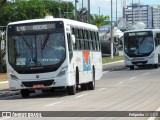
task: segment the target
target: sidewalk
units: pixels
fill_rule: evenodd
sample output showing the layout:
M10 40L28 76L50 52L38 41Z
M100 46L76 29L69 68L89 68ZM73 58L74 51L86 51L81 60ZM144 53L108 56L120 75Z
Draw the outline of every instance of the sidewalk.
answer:
M118 70L125 69L126 68L124 64L124 63L123 59L122 61L115 62L104 64L103 65L103 71L109 71ZM5 91L9 91L9 85L8 84L6 75L4 74L0 74L1 75L3 76L1 76L0 85L0 92Z

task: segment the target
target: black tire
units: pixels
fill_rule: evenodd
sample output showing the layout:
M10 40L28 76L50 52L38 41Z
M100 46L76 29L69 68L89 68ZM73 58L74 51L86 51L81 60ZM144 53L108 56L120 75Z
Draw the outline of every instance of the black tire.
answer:
M87 84L88 88L88 90L94 90L95 88L95 71L93 67L92 77L92 81Z
M154 68L158 68L159 67L158 64L154 64Z
M81 84L81 90L87 90L88 88L87 84Z
M130 66L130 70L134 70L134 66Z
M76 93L76 85L72 85L74 86L68 86L67 89L69 95L75 95Z
M28 98L30 94L29 90L27 89L22 89L21 92L21 96L24 98Z

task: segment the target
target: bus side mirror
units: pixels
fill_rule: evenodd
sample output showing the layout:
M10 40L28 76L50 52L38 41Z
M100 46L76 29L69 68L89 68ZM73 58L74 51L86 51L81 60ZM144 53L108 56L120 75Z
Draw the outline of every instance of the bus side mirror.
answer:
M5 49L5 41L3 40L1 40L1 50Z
M75 35L71 35L71 38L74 45L75 43Z

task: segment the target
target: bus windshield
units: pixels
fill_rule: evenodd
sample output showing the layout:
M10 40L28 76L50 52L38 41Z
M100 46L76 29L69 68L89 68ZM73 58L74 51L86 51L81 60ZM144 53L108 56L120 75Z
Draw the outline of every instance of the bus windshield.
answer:
M124 36L124 50L126 54L130 57L142 57L150 55L153 52L154 48L154 43L153 36L151 35L143 35L145 36L139 35L139 36L137 35L135 36Z
M19 30L19 32L13 32L13 30L11 29L8 30L9 37L8 40L8 46L9 62L19 73L21 72L26 73L32 70L35 72L43 72L47 70L52 71L56 70L61 65L64 60L66 55L64 54L66 53L65 48L66 50L65 46L64 29L62 28L54 28L49 30L45 28L47 30L41 29L43 30L33 30L27 29L23 30ZM12 28L13 27L11 25L10 28ZM29 27L33 25L29 25Z

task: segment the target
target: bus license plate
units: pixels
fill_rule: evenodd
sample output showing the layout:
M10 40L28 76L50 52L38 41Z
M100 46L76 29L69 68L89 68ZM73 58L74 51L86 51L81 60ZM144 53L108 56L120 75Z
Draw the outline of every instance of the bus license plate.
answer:
M45 86L42 84L35 84L34 83L33 88L43 88Z
M138 63L135 65L143 65L143 63Z

